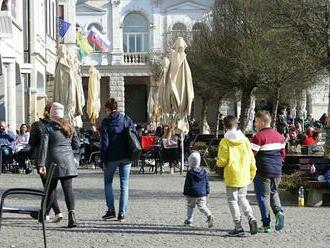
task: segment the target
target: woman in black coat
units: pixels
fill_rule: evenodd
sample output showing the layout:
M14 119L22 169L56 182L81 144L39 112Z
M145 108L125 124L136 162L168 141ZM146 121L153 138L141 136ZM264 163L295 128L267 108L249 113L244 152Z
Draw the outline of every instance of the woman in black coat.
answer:
M64 117L64 107L62 104L54 102L50 111L50 117L51 121L45 125L46 131L42 137L39 157L40 161L38 165L38 171L40 175L46 174L48 166L53 163L57 164L50 187L50 192L47 207L49 210L53 201L58 181L62 182L61 183L65 198L66 205L68 210L68 228L76 227L74 194L72 188L72 179L78 175L75 161L73 151L79 148L79 139L74 129Z

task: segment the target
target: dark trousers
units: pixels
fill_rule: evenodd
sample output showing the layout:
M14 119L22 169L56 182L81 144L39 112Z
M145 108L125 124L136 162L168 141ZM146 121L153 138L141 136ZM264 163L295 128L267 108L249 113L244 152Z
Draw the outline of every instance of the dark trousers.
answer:
M49 215L50 211L51 208L52 208L55 214L55 215L61 213L58 202L57 197L57 192L56 187L53 193L53 201L50 207L50 208L47 208L46 213L46 215ZM45 186L46 181L46 177L44 176L40 176L41 180L43 185Z
M1 163L3 164L7 164L11 163L12 157L12 149L8 147L5 146L0 148L1 154Z
M29 150L22 149L22 150L18 152L13 155L15 160L18 162L20 168L27 169L27 164L24 162L28 159L29 151Z
M76 209L75 208L75 204L73 191L72 186L72 177L65 177L63 178L53 178L50 185L49 195L47 207L48 212L50 210L56 196L56 188L59 180L61 183L61 184L64 194L66 204L68 211Z

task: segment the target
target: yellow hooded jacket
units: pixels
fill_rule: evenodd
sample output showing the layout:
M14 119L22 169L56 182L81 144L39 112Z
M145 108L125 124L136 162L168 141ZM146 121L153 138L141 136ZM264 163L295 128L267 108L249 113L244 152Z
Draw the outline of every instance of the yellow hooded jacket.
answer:
M249 141L240 130L232 129L225 133L224 137L221 141L219 145L218 155L217 160L217 166L224 167L224 181L227 187L244 187L251 183L256 173L256 164L253 152L252 153L251 145Z

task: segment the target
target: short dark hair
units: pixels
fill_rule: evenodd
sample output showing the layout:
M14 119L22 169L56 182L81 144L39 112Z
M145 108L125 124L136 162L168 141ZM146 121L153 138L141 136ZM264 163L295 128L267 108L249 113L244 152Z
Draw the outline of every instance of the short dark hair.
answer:
M106 101L105 106L105 107L111 111L116 111L118 109L118 105L117 101L113 98L110 98Z
M262 111L258 111L255 115L255 118L257 118L268 124L270 124L272 120L272 118L270 112L269 112L265 110L260 110Z
M237 119L236 117L232 115L229 115L225 117L224 120L224 127L227 129L233 129L237 124Z

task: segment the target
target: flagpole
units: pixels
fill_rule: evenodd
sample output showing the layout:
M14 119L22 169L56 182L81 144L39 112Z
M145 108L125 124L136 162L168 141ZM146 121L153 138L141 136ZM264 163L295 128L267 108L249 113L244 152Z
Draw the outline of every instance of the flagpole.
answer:
M58 52L59 42L60 44L59 39L59 15L58 17L59 11L59 0L56 0L56 44L57 50Z

